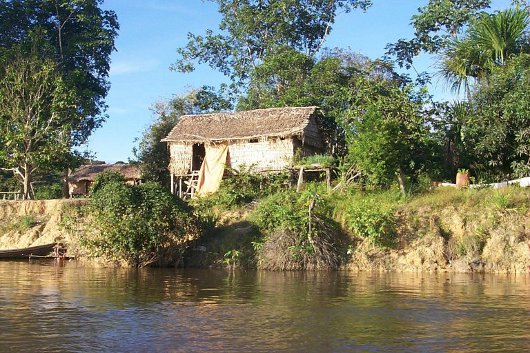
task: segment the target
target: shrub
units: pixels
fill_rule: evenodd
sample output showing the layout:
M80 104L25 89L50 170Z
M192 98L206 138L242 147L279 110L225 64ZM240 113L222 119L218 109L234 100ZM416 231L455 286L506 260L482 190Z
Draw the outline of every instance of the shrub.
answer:
M381 204L372 199L366 199L351 205L348 211L349 225L350 230L357 236L370 239L373 244L383 246L390 246L393 244L395 235L395 228L394 209Z
M192 203L200 213L207 212L213 208L217 207L223 209L232 209L252 202L269 194L277 191L288 182L288 175L282 173L265 175L251 172L251 168L244 167L239 170L230 170L231 175L222 180L219 190L215 193L211 195L194 199Z
M149 264L167 265L178 262L189 240L193 239L199 235L199 230L195 219L190 215L190 211L187 206L156 183L148 183L137 186L128 185L111 173L104 173L95 180L90 201L87 206L89 215L93 221L93 226L95 231L83 238L83 243L97 255L113 260L124 261L134 266L145 266Z
M111 171L106 171L104 172L99 174L94 181L94 182L91 186L90 191L91 193L95 193L98 191L107 184L112 183L114 182L123 184L125 183L125 179L123 175L117 172Z
M63 197L63 185L60 183L53 183L55 184L44 185L40 185L36 187L35 194L35 199L40 200L42 200L59 199Z
M331 218L327 201L321 197L317 189L313 185L299 195L291 189L269 196L260 203L251 218L264 234L263 240L255 243L255 248L258 258L258 267L262 269L277 270L320 269L330 269L337 268L341 262L342 234L338 226Z

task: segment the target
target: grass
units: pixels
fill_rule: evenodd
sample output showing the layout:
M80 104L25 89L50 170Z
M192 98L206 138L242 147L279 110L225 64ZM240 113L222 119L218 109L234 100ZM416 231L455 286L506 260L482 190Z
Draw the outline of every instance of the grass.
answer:
M384 253L388 251L413 251L412 245L421 240L428 244L441 241L441 247L437 250L448 262L456 259L473 260L482 257L486 252L495 253L489 245L495 234L519 235L522 224L530 224L528 214L530 207L530 189L511 187L500 189L463 189L447 188L423 189L414 194L403 196L397 189L381 190L370 190L355 186L330 194L322 184L307 184L302 194L290 190L270 191L252 201L252 207L244 204L236 209L246 212L235 212L233 208L224 211L224 221L215 223L217 217L222 217L223 212L219 205L209 205L199 210L206 216L210 215L212 230L207 238L203 239L208 250L206 256L202 256L204 266L210 264L278 269L336 268L337 264L345 264L345 254L350 254L357 249L379 249ZM254 229L252 234L247 235L232 233L231 223L237 227L238 222L243 222ZM308 208L314 200L316 206L308 219ZM212 206L216 206L216 215L212 216ZM313 229L308 232L309 223Z
M334 165L335 165L335 160L333 156L328 155L316 154L318 155L313 155L300 158L300 159L296 160L296 164L300 166L308 166L317 165L323 167L330 167Z
M25 215L20 217L15 218L10 222L2 223L0 226L0 235L10 232L24 233L41 222L33 215Z

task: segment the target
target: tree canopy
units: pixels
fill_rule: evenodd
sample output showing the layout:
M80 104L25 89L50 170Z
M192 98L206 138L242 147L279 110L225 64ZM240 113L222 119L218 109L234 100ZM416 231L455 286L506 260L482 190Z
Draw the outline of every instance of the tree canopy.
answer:
M0 164L14 171L16 176L22 181L25 198L31 197L32 191L31 187L32 175L39 169L50 171L50 167L66 159L70 151L70 134L72 122L68 117L75 109L73 97L74 93L63 80L54 62L48 59L43 60L35 56L27 57L17 55L10 59L2 62L0 74L3 78L0 82L0 141L3 152L0 158Z
M209 0L216 2L222 17L219 27L219 31L207 30L205 36L189 33L187 46L177 49L179 56L173 68L179 71L186 72L193 71L195 63L205 63L229 77L237 85L246 82L252 71L262 63L264 58L274 53L278 48L287 47L311 57L315 56L322 48L324 42L332 29L338 10L347 12L357 8L365 10L372 4L371 0L247 0L240 1L226 0Z
M58 68L67 84L75 89L75 96L79 119L72 127L72 140L77 143L83 143L91 132L103 122L104 118L101 114L105 109L104 99L109 90L108 74L110 66L110 56L114 48L114 43L119 27L116 15L113 11L107 11L100 8L102 0L7 0L0 3L0 48L2 52L9 51L14 45L32 42L36 36L44 45L40 52L41 57L49 59L57 63Z
M71 157L74 147L86 142L93 130L101 125L105 118L106 105L104 101L109 89L108 75L111 55L119 26L114 12L100 9L102 0L8 0L0 3L0 78L3 91L0 127L5 133L0 136L0 145L8 149L2 152L10 158L4 158L4 165L19 171L23 169L30 173L47 168L63 168L72 164L76 159ZM24 191L28 197L29 186L24 182ZM25 155L23 164L16 156ZM32 181L31 175L22 179ZM23 166L27 162L31 165L27 168ZM51 145L55 140L56 146ZM33 156L29 157L30 150Z

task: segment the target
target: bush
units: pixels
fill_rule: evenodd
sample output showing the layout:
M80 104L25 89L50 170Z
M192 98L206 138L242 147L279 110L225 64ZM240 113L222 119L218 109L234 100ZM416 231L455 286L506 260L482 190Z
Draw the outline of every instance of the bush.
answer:
M357 236L370 239L373 244L381 246L390 246L394 243L395 233L395 221L394 214L395 210L379 203L372 199L366 199L351 205L348 211L349 225L350 230Z
M133 266L145 266L149 264L167 265L176 263L180 260L182 253L188 242L199 235L199 229L195 220L187 206L156 183L147 183L137 186L128 185L111 173L103 173L95 181L88 207L88 213L93 221L94 232L83 238L83 244L93 250L95 254L111 260L124 261Z
M288 181L288 175L283 173L266 175L255 173L251 173L250 169L243 168L238 171L234 170L230 170L231 176L222 180L219 190L215 193L204 197L195 198L192 202L193 206L201 213L205 212L208 213L211 209L216 207L227 210L250 203L269 194L276 192L284 186Z
M288 190L271 195L260 203L251 217L253 221L265 235L263 239L255 244L258 260L258 267L262 269L277 270L322 269L335 269L340 265L341 257L342 234L337 224L330 217L329 207L326 200L320 197L318 190L313 185L301 194Z
M394 244L396 230L395 227L396 220L394 215L397 209L405 200L398 190L377 191L365 191L349 189L345 191L334 195L334 217L340 220L342 225L350 231L355 236L361 238L368 238L374 245L383 246L390 246Z
M40 185L36 187L35 194L35 199L40 200L42 200L59 199L63 197L63 185L60 183L53 183L55 184L44 185Z

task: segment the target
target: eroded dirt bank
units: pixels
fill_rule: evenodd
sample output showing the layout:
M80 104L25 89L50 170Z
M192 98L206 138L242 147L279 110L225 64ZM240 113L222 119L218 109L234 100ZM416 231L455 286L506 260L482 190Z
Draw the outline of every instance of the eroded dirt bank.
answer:
M56 242L62 242L71 248L77 246L77 240L73 238L71 234L64 229L63 224L64 217L68 214L68 209L72 207L78 207L86 202L80 199L73 200L38 200L16 201L0 201L0 249L13 249L48 244Z

